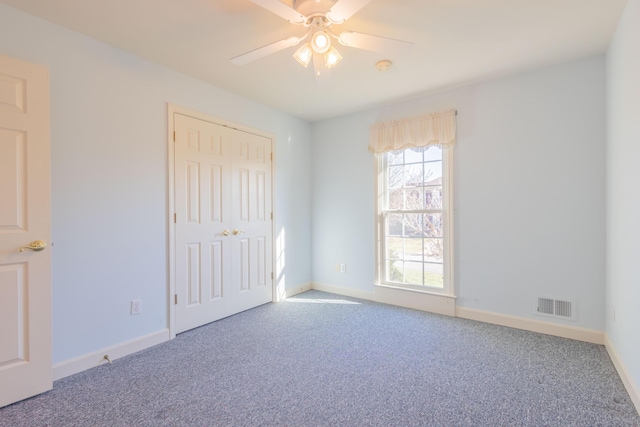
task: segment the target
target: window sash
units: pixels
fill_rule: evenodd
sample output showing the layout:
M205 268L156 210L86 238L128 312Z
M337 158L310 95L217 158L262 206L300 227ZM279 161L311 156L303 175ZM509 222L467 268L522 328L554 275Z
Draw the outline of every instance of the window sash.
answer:
M453 154L451 149L442 148L442 208L434 209L387 209L388 193L387 189L388 179L387 173L388 167L385 153L378 154L376 163L377 173L377 212L376 216L377 228L376 281L380 284L431 292L450 296L454 296L453 243L454 239L453 232L453 212L452 208L453 192ZM441 214L443 222L442 238L444 251L442 264L443 268L443 288L424 285L410 284L387 280L388 275L387 238L387 217L392 214ZM430 263L425 260L423 247L422 262Z
M439 292L443 291L444 285L444 256L441 262L434 260L425 253L425 248L426 242L441 240L444 248L444 231L442 236L428 236L423 234L415 237L404 235L404 229L402 235L398 236L389 233L388 226L389 214L413 214L431 213L442 214L441 210L437 211L433 210L413 210L411 211L386 211L382 212L382 216L383 238L381 242L381 260L383 264L383 278L385 283L402 286L417 286L422 289L429 289ZM418 258L410 259L404 247L400 256L396 258L391 258L388 249L387 242L392 239L397 239L405 241L420 241L421 250ZM429 272L426 268L428 265L435 266L440 265L443 271L443 281L441 286L426 283L425 279ZM406 263L417 265L421 265L421 283L415 283L407 282L407 272ZM394 260L403 264L402 281L393 280L391 272L388 269L388 265ZM413 276L417 275L414 270ZM416 251L415 255L419 255Z

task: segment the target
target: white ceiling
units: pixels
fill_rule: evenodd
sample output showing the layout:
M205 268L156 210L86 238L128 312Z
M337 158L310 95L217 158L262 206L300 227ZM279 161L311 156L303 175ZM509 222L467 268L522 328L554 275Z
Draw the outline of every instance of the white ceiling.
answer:
M248 0L0 0L3 3L90 36L227 90L311 121L333 117L462 84L572 60L605 52L627 0L373 0L344 24L331 27L337 32L348 30L414 42L414 48L406 55L384 55L342 46L337 47L345 59L333 69L330 83L321 87L316 85L312 68L304 69L291 56L296 48L292 47L242 66L231 64L229 59L245 52L294 35L302 35L305 28L291 24ZM394 61L391 70L379 73L373 65L382 58ZM291 0L282 1L291 6Z

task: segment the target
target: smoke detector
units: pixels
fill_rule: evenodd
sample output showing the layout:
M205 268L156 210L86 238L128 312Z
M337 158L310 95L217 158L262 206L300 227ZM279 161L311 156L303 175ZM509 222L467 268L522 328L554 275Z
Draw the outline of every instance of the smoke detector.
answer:
M375 66L376 69L381 72L385 72L389 70L391 68L392 62L393 61L387 60L381 60L376 63Z

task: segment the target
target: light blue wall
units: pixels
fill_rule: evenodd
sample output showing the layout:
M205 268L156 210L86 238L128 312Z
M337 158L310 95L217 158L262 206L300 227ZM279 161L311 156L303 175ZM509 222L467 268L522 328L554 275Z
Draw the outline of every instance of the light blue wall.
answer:
M313 217L312 226L313 282L344 287L361 291L371 291L374 278L374 256L375 252L374 231L374 158L367 150L369 136L368 127L371 122L371 112L366 112L312 124L313 155L312 204ZM336 272L336 263L346 263L347 274Z
M608 128L607 163L607 335L636 389L636 398L640 397L640 312L638 305L640 298L640 152L640 0L629 0L607 54L607 85L608 101L607 106Z
M458 306L541 320L550 320L533 315L537 295L578 300L578 321L558 321L558 323L604 331L605 261L605 61L602 56L421 97L391 106L315 123L313 128L313 282L367 292L374 291L374 156L367 151L370 123L406 117L457 107L458 144L454 150L455 220L455 286ZM338 262L347 264L347 274L336 273L335 266Z
M272 133L276 136L276 230L288 229L286 247L290 258L284 269L288 288L310 282L310 125L306 122L157 65L120 50L0 4L0 54L44 65L50 68L51 94L52 197L53 269L53 362L57 363L167 328L167 245L168 241L167 186L167 103L172 103ZM142 298L143 315L129 316L129 305L132 298Z

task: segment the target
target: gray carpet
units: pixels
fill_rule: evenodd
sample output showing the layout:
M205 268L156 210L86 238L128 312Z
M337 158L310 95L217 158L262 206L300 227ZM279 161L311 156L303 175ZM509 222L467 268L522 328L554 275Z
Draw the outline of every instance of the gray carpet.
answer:
M603 346L591 344L311 291L281 303L269 304L179 335L175 340L55 382L53 391L0 409L0 426L573 426L640 426L640 419Z

